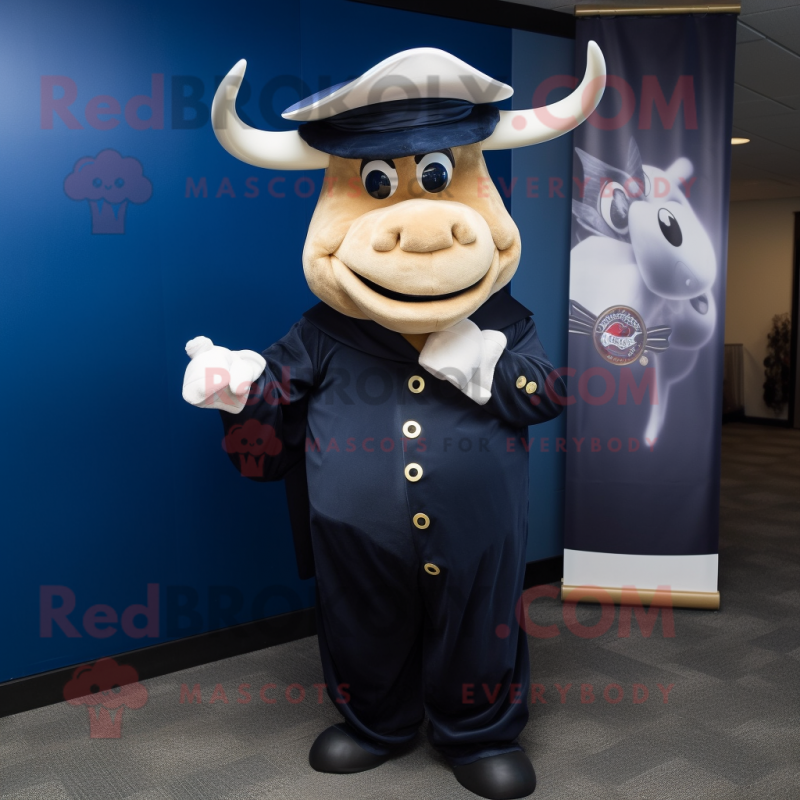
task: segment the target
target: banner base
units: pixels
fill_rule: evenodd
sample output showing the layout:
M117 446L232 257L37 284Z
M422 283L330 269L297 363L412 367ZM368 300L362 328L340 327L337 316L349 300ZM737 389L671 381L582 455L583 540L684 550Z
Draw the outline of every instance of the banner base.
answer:
M631 595L635 592L638 601L641 605L657 607L688 608L707 610L718 610L720 606L720 592L679 591L624 587L606 587L579 585L570 585L562 583L561 596L562 602L576 602L580 601L600 603L629 604L632 599Z
M562 581L565 585L580 586L625 587L634 586L649 589L661 587L676 592L685 592L706 594L718 592L718 554L662 556L595 552L565 548Z

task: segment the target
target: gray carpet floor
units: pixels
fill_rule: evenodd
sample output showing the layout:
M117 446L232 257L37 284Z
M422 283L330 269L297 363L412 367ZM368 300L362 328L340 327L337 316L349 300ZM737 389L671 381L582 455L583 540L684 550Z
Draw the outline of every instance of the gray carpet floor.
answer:
M536 623L559 625L558 637L530 640L533 680L543 687L522 740L538 771L540 800L643 800L800 798L800 432L746 425L724 426L723 457L720 612L674 611L675 637L663 637L660 620L648 638L634 621L630 637L619 637L618 618L605 635L586 640L567 631L559 601L541 598L531 609ZM340 718L329 699L319 704L314 684L323 680L314 637L145 682L150 697L143 708L125 710L120 739L90 739L88 708L60 704L0 720L0 797L10 800L241 800L343 798L350 800L470 799L442 760L424 741L415 751L367 774L329 777L310 770L306 753L319 731ZM201 687L203 704L180 702L182 684ZM601 609L580 604L577 618L587 626L599 620ZM302 702L289 703L284 692L293 683L307 691ZM237 703L241 683L253 686L250 703ZM257 692L266 684L276 684L264 691L277 702L263 703ZM210 702L219 683L228 698ZM666 703L660 687L671 687Z

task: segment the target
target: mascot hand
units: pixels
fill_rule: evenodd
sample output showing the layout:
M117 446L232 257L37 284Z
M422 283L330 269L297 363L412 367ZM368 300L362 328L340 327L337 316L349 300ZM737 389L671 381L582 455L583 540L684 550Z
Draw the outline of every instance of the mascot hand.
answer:
M186 351L191 360L185 372L182 395L187 402L197 407L224 410L237 415L242 409L248 397L251 385L265 369L266 363L261 355L253 351L231 351L225 348L213 345L213 341L200 335L186 344Z
M475 323L468 319L464 319L448 329L430 334L419 356L420 365L437 378L448 381L463 392L481 364L484 340L481 331Z
M482 334L483 340L483 349L480 365L463 392L479 405L484 405L491 397L491 390L495 368L498 361L507 345L507 338L502 332L491 330L483 330Z
M419 363L429 372L438 378L447 380L478 404L483 406L491 397L491 389L495 367L507 344L506 336L499 331L489 330L482 331L472 321L465 319L446 330L430 334L420 354Z

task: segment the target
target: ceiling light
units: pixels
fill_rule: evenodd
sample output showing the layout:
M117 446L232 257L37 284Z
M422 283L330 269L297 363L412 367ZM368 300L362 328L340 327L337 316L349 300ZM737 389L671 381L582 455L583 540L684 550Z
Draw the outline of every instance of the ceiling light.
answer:
M745 144L750 142L750 138L732 137L731 142L732 145L740 145Z

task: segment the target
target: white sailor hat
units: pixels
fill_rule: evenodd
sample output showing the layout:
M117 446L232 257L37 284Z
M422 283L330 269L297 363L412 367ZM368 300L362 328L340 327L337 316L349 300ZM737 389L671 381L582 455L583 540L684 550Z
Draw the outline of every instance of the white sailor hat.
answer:
M240 60L221 81L211 107L212 128L223 147L240 160L263 168L287 170L322 169L329 165L331 157L384 159L429 153L446 148L481 142L483 150L513 149L548 141L575 128L590 115L601 99L605 85L606 68L602 53L595 42L588 42L586 70L582 82L568 97L541 108L499 111L492 103L511 97L512 88L484 74L448 53L434 48L416 48L393 55L354 80L330 87L305 99L285 110L283 117L300 123L299 130L274 132L255 129L244 123L236 114L236 98L245 73L246 61Z
M298 133L312 147L326 153L348 158L374 158L401 157L485 140L491 134L499 118L499 111L489 104L508 98L514 93L511 87L488 76L447 52L434 48L416 48L392 55L357 78L316 93L287 108L281 116L302 123Z
M449 53L435 48L424 47L406 50L388 57L356 79L338 84L316 93L287 108L281 115L286 119L299 122L307 122L326 119L343 112L379 103L406 100L443 98L460 100L475 104L491 103L506 99L514 95L511 87L490 77Z

